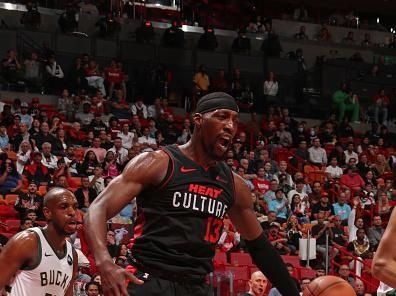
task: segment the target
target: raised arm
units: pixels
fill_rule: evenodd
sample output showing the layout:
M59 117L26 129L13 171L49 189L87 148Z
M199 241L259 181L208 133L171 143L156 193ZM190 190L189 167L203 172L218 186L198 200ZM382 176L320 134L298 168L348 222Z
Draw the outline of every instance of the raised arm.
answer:
M125 288L124 279L129 279L136 283L143 283L130 274L114 264L107 250L105 235L106 235L106 221L114 216L118 213L133 199L140 194L142 190L150 186L158 185L165 177L169 160L168 156L162 151L141 154L129 162L121 175L117 176L101 193L90 206L85 217L84 222L86 230L86 236L88 244L95 258L96 264L101 274L105 295L128 295Z
M3 268L0 268L0 291L7 285L9 284L13 276L23 267L27 267L33 263L34 259L37 255L37 251L31 251L33 250L37 250L38 244L36 235L32 232L23 231L15 235L5 246L0 253L0 266Z
M279 254L265 236L261 227L252 209L252 204L250 192L243 180L239 176L234 175L235 182L236 200L234 205L229 212L230 217L237 230L246 241L246 244L254 262L279 291L282 295L295 296L300 295L294 282L291 278Z
M372 266L372 274L378 279L391 287L396 288L396 248L395 250L394 245L396 234L396 210L394 209L390 218L388 225L382 238L375 254Z

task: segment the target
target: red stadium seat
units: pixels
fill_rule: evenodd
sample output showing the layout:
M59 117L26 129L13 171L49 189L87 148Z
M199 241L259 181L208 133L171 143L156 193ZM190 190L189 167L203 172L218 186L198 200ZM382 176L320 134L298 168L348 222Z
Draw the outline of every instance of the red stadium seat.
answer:
M236 266L249 266L253 265L253 263L251 257L249 253L245 253L235 252L230 254L230 261L231 265Z
M300 279L304 278L308 278L312 279L315 278L316 274L316 271L312 269L308 268L305 268L303 267L299 269L300 277Z
M5 197L6 202L7 200L8 205L13 206L18 198L18 195L16 194L7 194Z
M228 264L227 259L227 254L224 252L218 251L215 253L214 260L214 265L217 266L224 265Z
M9 219L11 220L6 220L7 228L8 232L13 233L15 233L19 231L21 222L20 220L16 220L12 219L13 220Z
M282 258L284 262L284 263L288 263L292 264L294 268L300 268L300 260L298 256L295 256L283 255Z
M249 267L247 266L225 266L225 271L231 273L233 277L234 291L236 296L240 292L245 292L246 287L246 283L248 282L250 274L249 273Z

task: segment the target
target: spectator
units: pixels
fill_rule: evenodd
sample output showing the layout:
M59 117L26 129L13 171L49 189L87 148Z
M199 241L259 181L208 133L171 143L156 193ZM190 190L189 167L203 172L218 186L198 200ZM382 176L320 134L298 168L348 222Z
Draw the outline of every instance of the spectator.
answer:
M85 212L93 201L97 196L97 194L96 190L90 187L90 182L88 177L87 176L83 176L82 178L81 176L81 185L74 193L76 198L78 202L78 207Z
M37 216L41 216L41 214L43 203L43 197L38 194L37 192L38 188L36 183L32 181L31 181L28 186L27 191L26 193L20 193L17 200L16 201L14 207L19 213L20 218L21 217L26 217L26 213L27 209L34 210Z
M210 85L210 80L208 74L207 74L205 65L201 64L198 69L198 70L194 75L193 79L194 87L193 92L195 100L197 100L192 103L195 105L192 107L196 108L195 107L196 102L199 98L208 93Z
M330 161L330 165L326 167L326 169L325 171L330 182L334 182L340 179L343 174L343 172L342 168L338 166L338 164L337 157L332 157Z
M80 174L84 174L89 176L93 174L95 168L99 163L98 159L95 153L92 149L88 150L87 150L82 163L80 167L79 172ZM103 154L103 160L104 158L105 154L104 156ZM106 152L106 150L103 151Z
M234 53L245 54L250 54L251 48L251 44L250 40L246 35L246 30L244 29L240 29L238 32L238 36L234 39L232 44L231 49Z
M279 139L279 144L284 147L287 148L292 146L293 144L293 140L290 131L286 130L286 125L284 122L280 122L278 131L276 132L277 136Z
M285 180L285 184L287 184L290 188L294 188L294 184L293 180L291 176L287 171L288 165L286 161L282 160L279 163L279 171L274 174L274 177L276 180L277 178L280 185L280 181L279 179L282 174L286 176Z
M296 251L299 250L299 241L302 237L302 228L300 224L297 216L292 214L290 216L286 225L286 234L288 247L290 250L291 255L296 255Z
M279 188L275 193L275 195L276 199L272 200L269 205L269 210L274 212L276 213L277 221L280 223L284 223L287 221L288 207L288 203L287 199L285 199L283 191Z
M382 175L387 172L391 172L390 166L385 157L383 154L377 154L375 163L373 165L372 169L377 171L379 175Z
M37 7L37 3L30 1L29 0L26 4L26 8L27 10L22 16L20 20L21 24L23 24L25 28L25 29L32 30L36 30L40 27L41 23L41 16L39 12Z
M96 22L96 27L99 27L99 36L102 38L112 38L116 37L116 34L120 31L121 27L120 23L114 17L112 12L108 12L105 17L103 17Z
M97 196L98 195L104 190L105 186L103 175L103 171L102 167L98 164L94 169L93 174L88 176L90 183L90 188L93 188L96 192Z
M261 271L257 271L252 273L249 281L248 283L249 285L249 290L248 292L243 295L245 296L263 296L265 295L266 287L267 289L268 280Z
M270 187L270 182L269 180L265 178L265 172L264 167L262 167L258 169L258 170L256 178L253 179L252 182L254 186L255 190L255 192L257 192L260 197L263 197Z
M127 245L123 244L121 244L119 248L119 251L115 260L115 263L122 268L126 268L128 264L129 266L128 259L128 250L129 252Z
M272 222L270 225L270 229L268 235L268 239L274 247L281 255L285 255L290 253L290 249L287 245L287 239L283 237L280 233L280 226L278 222Z
M136 101L133 105L132 103L131 109L132 115L136 115L140 118L143 119L147 119L148 114L147 111L147 107L143 102L143 98L139 96L140 97L137 97Z
M205 26L204 28L204 32L200 37L197 46L198 49L210 51L214 51L218 46L218 44L214 29L211 27Z
M39 152L33 152L32 156L33 160L31 164L25 166L24 173L23 173L27 178L30 182L33 181L37 184L43 185L47 185L47 184L51 179L51 177L48 171L47 167L42 164L42 154Z
M122 147L122 140L120 137L116 137L114 140L114 146L108 150L111 151L115 154L114 155L117 164L122 165L125 161L127 157L128 153L128 150Z
M3 196L7 194L17 194L22 188L22 182L21 177L17 170L15 165L11 159L7 158L1 163L0 168L0 192Z
M312 235L316 240L316 251L321 254L322 260L324 261L328 254L326 254L327 247L326 246L327 239L326 238L328 235L328 242L331 243L333 238L333 233L329 223L324 223L324 222L326 218L325 213L321 212L316 216L317 218L318 223L312 227ZM334 249L334 252L338 254L337 249Z
M51 55L48 60L48 62L45 68L46 72L46 77L45 82L46 88L50 91L54 93L58 90L64 87L64 73L61 66L58 64L56 60L54 55Z
M334 215L338 216L341 218L342 222L343 225L347 225L349 214L350 216L351 211L351 207L347 204L347 200L345 192L340 192L338 198L338 202L333 204L333 207Z
M378 214L383 217L389 217L389 216L391 212L391 206L390 206L388 197L387 193L383 191L379 191L378 194Z
M66 6L65 10L60 16L58 20L58 23L61 30L63 34L66 34L75 32L78 28L78 21L79 17L72 3L67 3Z
M300 26L300 28L299 32L294 35L294 38L300 40L308 40L309 38L306 34L306 27L304 26Z
M160 98L156 98L154 101L153 105L150 105L147 109L147 117L150 118L157 120L164 114L164 110L162 106L161 100Z
M333 234L333 244L340 246L345 246L347 241L348 241L348 237L346 233L345 234L344 226L340 223L342 222L341 217L337 216L334 216L333 221L333 226L331 227Z
M81 146L85 138L85 134L81 130L81 124L78 122L74 122L68 132L67 137L70 143L70 145L79 146Z
M118 67L117 62L114 58L111 62L109 67L105 69L105 81L108 86L109 90L108 95L109 93L109 97L113 97L113 92L115 87L120 87L123 91L123 93L127 93L125 80L124 73L121 68Z
M365 286L362 280L358 279L356 279L354 287L355 291L357 296L371 296L372 294L366 292Z
M88 296L98 296L102 295L102 290L100 284L96 282L90 282L85 285L85 294Z
M26 230L30 228L34 227L33 224L32 220L30 218L24 217L26 218L22 218L20 222L19 232Z
M366 233L364 229L358 229L356 232L356 239L349 243L347 247L348 251L353 253L353 255L359 257L363 259L371 259L373 258L373 254L371 250L371 247L369 242L366 238Z
M322 26L319 31L317 35L317 40L320 41L327 41L327 42L332 40L332 37L330 32L327 27L325 23L323 23Z
M53 173L54 171L57 167L58 158L53 154L52 153L52 147L51 143L47 142L44 142L42 145L42 164L47 168L50 173Z
M349 142L347 146L347 150L344 151L345 157L345 162L348 163L349 163L350 159L353 158L356 160L356 164L358 161L358 155L354 150L354 144L353 142Z
M78 112L75 116L75 119L80 122L83 127L83 129L85 129L90 125L94 118L94 114L92 114L91 109L91 103L89 102L84 102L82 112Z
M129 131L129 125L128 123L124 123L122 126L120 133L117 134L117 138L118 137L122 139L122 147L126 149L130 149L133 145L133 143L135 140L135 135L134 133Z
M2 75L5 80L9 83L16 83L19 78L19 71L20 71L22 67L18 60L17 53L15 50L8 50L7 53L7 57L2 60Z
M113 230L108 230L107 233L106 239L107 245L107 249L111 257L114 258L116 257L119 251L118 250L119 248L117 244L116 246L115 238L115 234Z
M320 169L323 165L324 167L327 163L327 156L326 152L322 147L321 149L320 139L317 138L313 140L313 145L308 149L309 155L309 159L311 163L312 164L319 167Z
M118 162L117 164L117 157L116 159L115 154L113 151L109 150L110 151L107 151L105 158L102 164L103 171L103 175L106 177L114 177L118 176L121 172L121 166Z
M85 78L87 81L89 86L99 90L105 97L106 95L106 90L104 86L104 80L103 75L99 68L99 66L96 61L97 60L91 59L88 65L85 69Z
M26 165L30 162L31 152L32 154L32 149L31 144L27 141L24 140L20 143L19 148L17 154L16 167L19 174L22 174L25 166Z
M352 113L350 120L353 122L357 122L359 119L359 103L356 96L354 97L353 98L353 94L349 91L347 83L343 83L340 88L340 89L335 92L334 92L332 100L333 100L333 103L338 110L338 121L341 122L344 120L345 112L347 111Z
M370 245L373 250L375 252L381 239L385 231L384 227L382 225L382 220L380 215L374 215L372 224L373 226L368 229L368 234L367 234Z
M327 220L327 219L331 219L332 216L334 216L334 210L333 206L329 203L328 193L326 192L322 192L320 200L320 202L313 205L312 206L312 219L319 219L320 214L323 214L323 218Z
M7 134L7 130L5 125L2 123L0 123L0 149L2 149L4 151L8 151L10 148L9 138Z
M182 48L184 47L184 33L182 29L178 25L177 21L172 21L172 23L170 27L166 29L163 35L162 40L163 44L167 47Z
M30 58L27 58L24 62L24 78L28 85L32 87L36 87L40 86L42 78L42 75L41 64L39 60L38 54L36 52L32 52Z
M365 33L364 36L364 38L361 43L361 46L366 46L364 47L372 46L371 37L369 33Z
M348 265L344 264L341 264L338 270L339 277L340 277L347 282L353 287L354 287L355 282L354 278L350 275L350 269Z
M390 100L388 96L386 95L385 90L383 88L379 90L378 94L374 96L373 100L375 105L374 106L374 119L377 124L380 124L380 114L381 116L381 122L383 125L387 125L388 117L388 108L390 104Z
M299 195L301 201L305 203L309 208L308 196L304 190L304 188L305 184L303 179L297 179L295 182L295 189L290 190L287 194L288 200L290 204L292 203L292 199L295 194Z
M267 78L264 82L263 89L263 91L265 98L267 104L279 105L280 101L279 103L277 96L278 92L278 83L275 77L274 72L270 71Z

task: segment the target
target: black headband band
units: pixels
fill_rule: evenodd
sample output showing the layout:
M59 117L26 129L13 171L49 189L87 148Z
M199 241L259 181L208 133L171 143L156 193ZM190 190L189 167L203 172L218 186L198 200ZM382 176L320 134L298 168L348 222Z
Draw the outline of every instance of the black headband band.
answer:
M225 109L232 110L238 112L239 112L239 108L234 98L231 96L223 92L215 92L204 96L199 100L197 104L196 113L205 113L213 111L217 109Z

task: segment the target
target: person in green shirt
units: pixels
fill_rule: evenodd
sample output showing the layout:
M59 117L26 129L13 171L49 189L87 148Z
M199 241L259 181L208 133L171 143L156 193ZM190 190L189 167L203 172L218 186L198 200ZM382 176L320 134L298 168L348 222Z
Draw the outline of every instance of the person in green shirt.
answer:
M338 121L340 122L344 120L345 112L351 112L351 116L350 121L353 122L358 122L359 118L359 104L357 95L353 94L348 88L348 86L346 83L342 83L340 89L334 92L333 96L332 101L338 111Z

